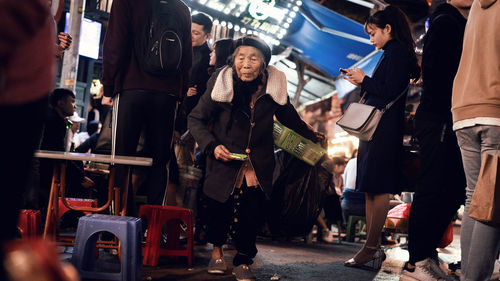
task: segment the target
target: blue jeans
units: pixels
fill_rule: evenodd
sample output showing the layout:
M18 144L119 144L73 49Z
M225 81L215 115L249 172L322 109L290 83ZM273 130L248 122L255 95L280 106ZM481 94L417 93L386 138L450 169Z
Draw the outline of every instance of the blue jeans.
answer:
M500 141L500 127L496 126L478 125L477 126L461 129L456 132L458 141L461 151L463 163L467 181L466 194L467 195L461 231L461 267L462 273L461 280L469 280L474 281L489 280L500 248L500 227L488 225L470 218L468 214L469 209L481 166L481 155L484 153L495 154L499 153L498 148Z

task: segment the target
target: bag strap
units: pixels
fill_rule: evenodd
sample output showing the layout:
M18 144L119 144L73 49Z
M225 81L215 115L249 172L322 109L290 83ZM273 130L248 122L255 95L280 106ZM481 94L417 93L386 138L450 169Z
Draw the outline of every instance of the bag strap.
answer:
M383 113L388 110L391 106L405 94L409 88L409 83L406 88L393 100L384 107L384 109L382 109L382 113ZM367 93L367 91L365 90L358 103L361 103L365 97Z
M362 103L363 100L367 93L366 89L364 92L363 90L363 93L359 101L358 102L358 103Z
M409 88L409 83L406 88L400 93L398 97L385 106L385 108L381 111L383 112L387 111L391 106L405 94L406 94Z

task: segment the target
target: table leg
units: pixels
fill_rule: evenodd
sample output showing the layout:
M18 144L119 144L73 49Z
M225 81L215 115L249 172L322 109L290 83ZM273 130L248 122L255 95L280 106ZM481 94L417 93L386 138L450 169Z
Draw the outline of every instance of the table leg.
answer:
M114 193L115 201L114 203L115 207L113 211L114 213L114 215L119 215L120 205L121 205L120 198L121 197L120 193L120 189L118 187L114 187Z
M59 191L59 177L60 169L57 163L54 166L53 175L52 179L50 192L48 205L43 236L45 240L51 231L50 235L55 236L53 223L55 218L54 217L54 209L57 204L57 198Z
M126 214L128 199L128 193L130 180L131 174L131 170L130 166L127 166L126 179L124 184L123 197L122 196L123 200L122 199L123 205L120 214L121 216L125 216Z
M58 191L55 195L53 209L54 207L54 221L56 239L58 232L60 220L59 222L59 200L66 201L65 193L66 175L67 167L66 162L61 162L60 167L59 175L59 179L60 179Z

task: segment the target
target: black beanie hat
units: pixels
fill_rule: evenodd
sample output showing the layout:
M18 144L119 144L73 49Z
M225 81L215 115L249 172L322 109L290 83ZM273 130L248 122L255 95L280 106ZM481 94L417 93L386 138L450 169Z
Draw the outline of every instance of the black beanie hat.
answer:
M263 41L263 40L256 36L245 36L240 38L235 41L235 49L239 47L240 46L251 46L257 48L263 55L266 66L269 64L271 57L271 50L267 43Z

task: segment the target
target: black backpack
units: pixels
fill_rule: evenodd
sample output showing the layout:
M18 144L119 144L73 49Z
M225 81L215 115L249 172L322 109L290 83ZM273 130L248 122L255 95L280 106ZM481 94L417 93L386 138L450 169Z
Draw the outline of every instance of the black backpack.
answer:
M135 52L140 68L146 73L157 76L165 76L170 75L179 71L182 57L182 38L180 35L180 24L174 8L179 0L150 0L148 6L145 11L146 13L146 23L136 36Z

